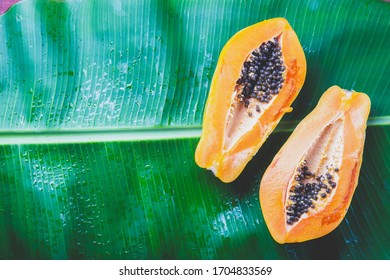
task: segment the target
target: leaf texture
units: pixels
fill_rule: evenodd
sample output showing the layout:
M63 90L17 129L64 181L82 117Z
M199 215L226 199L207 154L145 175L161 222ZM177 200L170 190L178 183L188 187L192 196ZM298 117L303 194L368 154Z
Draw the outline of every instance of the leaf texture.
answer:
M366 149L358 188L346 218L334 232L322 238L300 244L279 245L272 240L264 223L259 205L258 196L260 177L273 158L274 154L288 137L288 133L274 134L240 177L233 183L227 185L222 183L211 174L198 168L193 161L193 155L198 139L155 141L112 142L90 144L75 144L9 145L1 147L0 229L0 258L87 259L285 259L388 259L390 250L388 221L390 217L390 177L388 164L390 131L388 127L368 128Z
M308 74L303 90L294 104L295 110L285 119L300 120L311 110L325 89L334 84L349 89L366 92L372 99L372 116L386 116L390 111L385 93L390 89L389 75L390 63L387 40L390 35L388 20L390 13L388 3L377 1L336 1L328 2L301 0L297 2L284 1L54 1L23 1L13 7L0 19L0 98L7 101L0 104L0 129L47 128L160 126L171 125L200 125L207 93L219 53L223 46L234 33L249 25L271 17L281 16L287 18L297 33L307 56Z

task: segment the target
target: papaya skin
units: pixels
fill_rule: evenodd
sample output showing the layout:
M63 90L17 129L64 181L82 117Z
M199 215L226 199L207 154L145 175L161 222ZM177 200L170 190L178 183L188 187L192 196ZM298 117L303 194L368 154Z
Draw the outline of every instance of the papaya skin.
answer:
M285 113L291 111L290 106L298 94L303 85L306 74L306 61L305 56L296 34L286 20L282 18L275 18L252 25L236 33L226 44L221 52L212 81L204 112L202 134L195 153L195 160L199 167L211 169L220 180L227 183L236 179L250 160L254 156ZM242 65L252 51L260 46L262 42L266 42L276 37L279 38L282 55L286 69L286 74L283 86L272 102L267 110L258 117L251 128L229 146L226 141L228 116L232 106L233 94L237 78L240 76Z
M342 89L337 86L333 86L324 93L315 109L299 124L286 142L276 155L263 176L260 186L260 203L265 221L270 232L275 241L282 244L284 243L301 242L321 237L333 231L341 222L346 214L358 182L358 178L362 160L366 124L370 110L370 99L366 94L357 92L349 92ZM340 134L343 139L341 162L338 172L338 181L332 197L323 208L309 213L292 226L286 225L286 214L285 205L288 185L297 167L307 153L309 149L326 128L336 124L340 124Z

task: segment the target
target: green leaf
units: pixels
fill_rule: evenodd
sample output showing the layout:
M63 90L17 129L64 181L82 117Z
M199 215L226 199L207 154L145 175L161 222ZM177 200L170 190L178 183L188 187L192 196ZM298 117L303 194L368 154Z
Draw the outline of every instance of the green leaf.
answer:
M390 259L390 211L390 152L389 77L390 61L388 40L389 33L390 4L382 1L319 1L311 0L289 1L97 1L75 0L60 1L26 0L16 5L0 18L0 177L0 259ZM337 229L323 238L299 244L279 245L273 241L264 222L258 200L259 183L263 173L296 124L313 109L322 93L333 84L367 93L371 97L372 105L359 184L347 216ZM286 116L239 178L231 184L224 184L194 163L194 152L200 135L204 105L219 53L226 42L234 33L247 26L265 19L279 16L287 18L300 39L307 58L308 72L304 87L293 105L294 111Z

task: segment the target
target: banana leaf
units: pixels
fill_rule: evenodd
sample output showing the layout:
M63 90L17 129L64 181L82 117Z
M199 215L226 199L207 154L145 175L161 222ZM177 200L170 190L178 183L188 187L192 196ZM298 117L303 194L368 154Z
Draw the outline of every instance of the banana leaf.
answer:
M390 3L370 0L334 1L303 0L295 1L176 0L114 1L71 0L61 1L25 0L15 5L0 17L0 172L0 259L390 259L390 97L390 44ZM324 237L303 243L279 245L272 239L264 222L258 198L259 184L263 173L298 122L312 110L324 91L333 84L368 93L372 104L359 183L347 216L336 230ZM285 17L296 31L306 54L308 69L305 85L293 105L293 112L285 116L281 123L236 181L225 185L207 171L197 167L194 161L194 152L201 132L202 116L212 76L222 47L233 34L247 26L271 17Z

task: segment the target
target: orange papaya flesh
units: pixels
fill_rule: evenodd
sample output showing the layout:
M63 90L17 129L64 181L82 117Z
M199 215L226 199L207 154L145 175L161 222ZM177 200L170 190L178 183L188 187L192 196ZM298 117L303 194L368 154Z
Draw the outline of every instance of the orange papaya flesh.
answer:
M324 93L315 109L304 119L300 123L276 155L264 174L260 184L260 204L265 221L272 236L278 243L284 243L301 242L321 237L331 232L340 224L347 212L357 185L362 159L366 125L370 109L370 99L366 94L344 90L334 85Z
M204 113L203 121L202 134L195 153L195 161L199 166L213 171L216 176L224 182L230 182L237 178L249 161L254 156L285 113L291 111L290 106L298 94L303 84L306 73L306 63L305 56L297 36L287 21L281 17L261 22L243 29L233 36L225 45L220 55L212 81Z

